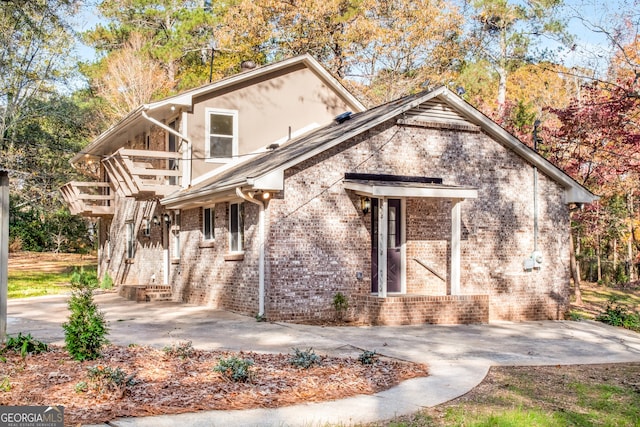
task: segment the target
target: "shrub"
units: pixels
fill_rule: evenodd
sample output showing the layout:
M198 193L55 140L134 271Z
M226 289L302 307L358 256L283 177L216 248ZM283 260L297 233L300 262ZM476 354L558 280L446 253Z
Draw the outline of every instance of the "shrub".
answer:
M348 308L348 301L344 294L339 292L334 295L332 304L336 312L337 318L341 320L346 312Z
M100 357L100 351L103 346L109 342L106 338L108 330L103 313L99 311L97 306L93 299L93 288L84 279L74 283L72 282L73 290L68 305L70 312L69 321L62 326L65 332L65 338L66 348L73 358L80 361L85 360L93 360Z
M220 359L220 360L213 370L220 373L227 378L237 382L245 382L251 379L252 375L250 368L254 363L251 359L241 359L234 356L227 358Z
M105 273L101 281L100 286L103 289L112 289L113 287L113 280L109 274L107 273Z
M79 269L75 269L71 277L70 281L73 288L89 288L93 289L98 287L99 282L98 277L96 271L87 271L82 267Z
M358 357L359 362L364 365L368 365L372 364L377 360L378 356L376 352L374 351L364 350L362 354Z
M92 367L87 368L89 381L93 384L93 388L99 392L119 392L123 395L127 386L132 386L136 384L135 377L133 374L129 375L119 367L113 368L107 366L97 365ZM81 382L76 385L76 391L78 389Z
M187 342L182 342L176 345L168 346L164 347L163 350L167 356L176 357L180 357L178 358L183 359L190 358L194 351L191 340Z
M26 335L22 335L22 333L18 333L16 337L9 336L6 342L4 351L9 350L13 350L20 353L21 357L25 358L28 354L36 354L48 351L48 347L46 343L40 341L33 338L30 333Z
M607 304L605 311L597 316L596 320L613 326L624 327L624 328L636 331L640 331L640 314L632 312L626 307L617 303L617 299L612 296Z
M299 368L307 369L314 364L319 364L321 360L319 356L310 348L304 351L299 350L298 348L294 348L295 355L291 358L289 360L291 364Z

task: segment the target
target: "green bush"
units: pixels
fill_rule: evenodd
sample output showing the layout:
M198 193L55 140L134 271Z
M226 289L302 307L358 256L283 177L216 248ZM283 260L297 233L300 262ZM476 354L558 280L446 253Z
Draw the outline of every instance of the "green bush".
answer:
M372 364L377 360L378 356L376 352L374 351L364 350L362 354L358 357L359 362L364 365L368 365Z
M82 267L79 269L75 269L71 277L70 281L73 288L88 288L93 289L98 287L99 281L96 271L87 271Z
M596 320L613 326L624 327L624 328L636 331L640 331L640 314L632 312L626 307L617 303L617 299L612 296L607 304L605 311L597 316Z
M348 308L348 301L345 295L338 291L334 296L332 304L336 312L337 318L341 320L346 312Z
M46 343L40 341L33 338L31 334L23 335L19 333L16 337L9 336L6 342L3 352L7 350L13 350L20 353L23 358L30 354L36 354L48 351L48 347Z
M113 368L106 366L99 365L87 368L89 381L93 384L94 389L100 392L114 392L118 391L123 392L126 387L135 385L136 381L133 374L129 375L119 367ZM80 383L76 385L76 391L82 391Z
M289 359L290 363L298 368L302 368L307 369L315 364L319 364L321 360L319 356L310 348L304 351L299 350L298 348L293 348L295 353L293 357Z
M63 324L63 328L65 332L65 338L66 348L73 358L77 360L93 360L99 357L101 348L109 342L106 338L108 330L103 313L99 311L97 306L93 298L93 288L90 282L83 278L76 282L72 282L73 289L68 304L70 312L69 321Z
M241 359L234 356L227 358L220 359L220 360L213 370L236 382L246 382L250 380L252 376L250 368L254 363L251 359Z
M101 281L100 286L103 289L112 289L113 287L113 280L109 274L107 273L105 273Z
M164 346L163 350L167 356L175 357L179 357L181 359L186 359L192 356L194 350L191 341L186 342L182 342L176 345L168 346Z

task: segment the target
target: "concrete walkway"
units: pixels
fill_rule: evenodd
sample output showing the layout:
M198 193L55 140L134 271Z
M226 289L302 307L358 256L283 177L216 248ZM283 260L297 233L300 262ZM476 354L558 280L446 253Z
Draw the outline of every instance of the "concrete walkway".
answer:
M95 296L109 323L111 343L122 345L134 344L159 347L189 340L196 348L288 353L294 348L313 348L316 353L357 357L364 349L373 350L386 356L428 364L430 368L430 377L410 380L389 390L370 396L360 396L338 401L299 405L275 409L262 409L238 411L210 411L187 414L113 420L109 425L118 426L318 426L330 423L344 425L390 419L445 402L466 393L482 381L491 365L547 365L640 362L640 334L594 322L550 321L483 325L374 327L325 327L280 323L257 322L252 318L199 306L165 302L157 303L137 303L125 300L112 293ZM8 334L31 333L35 338L62 345L65 337L61 326L68 316L65 295L8 301Z

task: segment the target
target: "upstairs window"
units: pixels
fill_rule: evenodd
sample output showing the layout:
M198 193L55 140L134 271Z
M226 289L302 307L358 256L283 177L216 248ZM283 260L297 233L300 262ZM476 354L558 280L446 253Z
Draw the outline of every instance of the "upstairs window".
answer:
M215 217L214 206L209 208L203 208L203 240L207 241L211 241L215 239Z
M227 161L238 154L237 123L237 111L227 110L207 109L206 130L207 134L205 146L205 155L207 159L215 161L225 160Z

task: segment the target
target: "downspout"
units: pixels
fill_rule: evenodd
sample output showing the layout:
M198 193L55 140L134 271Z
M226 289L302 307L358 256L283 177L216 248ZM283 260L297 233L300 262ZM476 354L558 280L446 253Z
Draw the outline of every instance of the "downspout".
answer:
M185 141L187 142L189 152L192 148L192 143L190 139L186 136L156 119L147 115L146 110L148 110L148 107L146 107L142 110L141 114L143 118L166 131L176 136L180 139L179 149L183 148L182 147L182 142ZM188 182L190 185L191 179L191 172L192 166L190 163L188 166L188 171L189 179L183 179L183 182ZM191 156L189 156L189 160L191 161Z
M259 206L259 302L258 317L264 317L265 295L265 219L265 205L262 201L257 200L250 194L243 193L240 187L236 187L236 195L244 200Z

